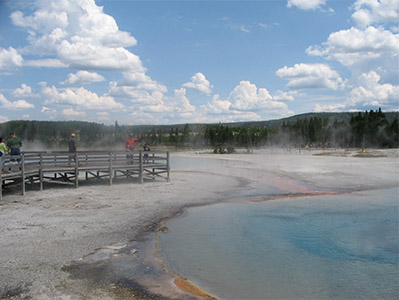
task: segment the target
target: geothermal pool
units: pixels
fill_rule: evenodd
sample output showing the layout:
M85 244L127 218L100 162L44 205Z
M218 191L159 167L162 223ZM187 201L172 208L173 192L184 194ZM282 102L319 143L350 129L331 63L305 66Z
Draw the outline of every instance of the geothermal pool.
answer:
M398 282L398 202L399 188L381 190L356 192L346 194L291 198L260 202L240 202L219 204L189 209L186 215L172 220L167 225L171 232L160 236L161 256L165 258L169 268L176 271L204 289L222 299L396 299L399 293Z

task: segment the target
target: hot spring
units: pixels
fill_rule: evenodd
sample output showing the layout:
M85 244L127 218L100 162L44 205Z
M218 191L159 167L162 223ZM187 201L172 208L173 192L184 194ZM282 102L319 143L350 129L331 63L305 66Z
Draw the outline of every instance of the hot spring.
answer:
M169 268L176 271L214 295L221 299L396 299L398 295L398 199L399 187L381 190L358 192L338 195L329 195L280 199L275 201L226 203L188 209L186 216L171 220L167 225L171 232L160 236L161 256L165 258Z

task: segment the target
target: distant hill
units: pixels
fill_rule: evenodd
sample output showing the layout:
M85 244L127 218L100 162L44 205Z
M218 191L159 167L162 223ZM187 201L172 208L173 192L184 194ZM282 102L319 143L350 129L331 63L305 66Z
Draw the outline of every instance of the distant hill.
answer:
M341 112L343 113L335 112L322 112L320 113L308 113L300 114L280 119L264 121L243 122L227 123L222 123L223 125L231 127L262 127L279 128L284 122L288 122L292 124L296 122L299 118L301 120L304 119L308 119L317 117L323 119L328 118L330 124L333 124L336 120L340 122L344 122L348 124L353 114L357 114L357 112ZM399 119L399 112L384 112L385 115L388 121L391 122L396 118Z
M165 131L169 131L173 129L183 130L187 124L153 125L149 124L143 125L116 125L105 125L100 123L80 121L35 121L17 120L0 123L0 134L6 137L9 130L17 131L24 130L33 126L36 129L43 128L55 130L64 133L69 133L70 130L78 130L82 128L92 130L94 129L99 130L106 128L118 128L123 132L133 131L140 132L144 132L156 129L156 130L161 129ZM300 114L284 118L272 120L262 121L229 122L227 123L223 122L213 123L213 124L221 124L228 127L243 127L249 128L260 127L279 128L285 122L292 124L299 120L308 119L317 117L322 119L329 118L329 124L333 124L336 120L340 122L344 122L348 124L352 115L357 114L357 112L322 112L320 113L308 113ZM209 125L212 125L212 123L188 123L191 131L198 130ZM399 119L399 112L383 112L390 123L396 118Z

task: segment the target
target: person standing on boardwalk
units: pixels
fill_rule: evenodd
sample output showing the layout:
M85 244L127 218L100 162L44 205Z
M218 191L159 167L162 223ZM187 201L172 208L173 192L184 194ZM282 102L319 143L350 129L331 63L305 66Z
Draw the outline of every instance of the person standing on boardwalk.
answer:
M23 145L21 141L18 137L16 137L15 133L10 133L10 138L7 142L7 147L11 156L17 156L21 155L21 151L20 149L22 146ZM12 170L11 169L12 162L16 161L20 162L20 158L16 159L11 159L10 164L10 168L8 169Z
M129 139L126 140L125 145L125 151L127 152L126 156L127 158L128 164L132 165L133 164L134 156L134 152L136 145L139 140L138 138L134 138L133 135L134 134L129 134Z
M145 154L144 153L143 159L144 157L144 163L148 163L148 159L149 157L148 153L145 153L146 152L150 152L151 150L149 143L145 142L143 148L143 150Z
M4 137L0 137L0 156L2 156L8 153L8 151L7 146L6 146Z
M68 143L69 151L69 153L73 153L74 154L70 154L68 160L68 164L72 163L71 162L71 157L76 163L75 153L76 155L77 149L76 137L75 133L72 133Z
M5 141L4 137L0 137L0 157L1 157L8 153L8 150L6 144L5 146ZM4 160L2 160L1 162L1 166L3 169L4 164Z

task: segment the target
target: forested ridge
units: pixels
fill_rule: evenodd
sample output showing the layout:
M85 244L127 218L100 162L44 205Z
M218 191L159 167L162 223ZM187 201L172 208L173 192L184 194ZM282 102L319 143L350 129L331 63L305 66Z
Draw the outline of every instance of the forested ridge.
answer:
M341 147L369 147L386 148L399 147L399 112L384 112L380 110L351 113L313 113L298 115L278 120L254 122L203 124L151 125L119 125L117 121L113 126L93 122L71 121L28 121L22 120L5 122L0 124L0 136L7 138L10 132L14 132L25 144L24 150L41 149L65 150L71 133L77 133L80 149L100 149L123 148L124 142L130 133L141 135L142 139L154 146L183 147L213 147L219 151L226 149L230 151L236 147L252 148L273 146L282 147L312 148Z

